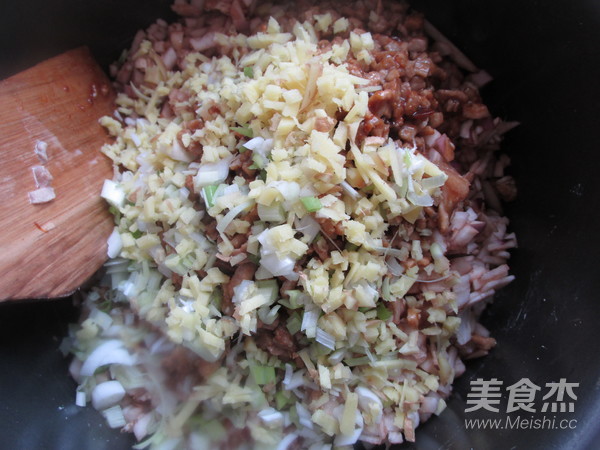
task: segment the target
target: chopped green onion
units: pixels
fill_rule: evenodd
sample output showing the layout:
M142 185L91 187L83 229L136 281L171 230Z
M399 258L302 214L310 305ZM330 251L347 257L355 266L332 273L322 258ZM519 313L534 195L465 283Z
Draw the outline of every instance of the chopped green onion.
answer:
M260 204L258 204L257 210L259 217L262 221L269 222L282 222L286 220L285 212L282 205L279 203L275 202L268 206Z
M390 290L390 281L389 277L385 277L383 280L382 287L382 298L386 301L392 301Z
M301 201L307 212L315 212L321 209L322 205L319 199L319 198L313 196L310 196L306 197L301 197Z
M259 294L261 294L264 298L268 299L269 304L273 302L277 299L279 292L279 286L276 279L270 279L266 280L257 281L256 286Z
M278 410L280 410L289 403L290 403L291 399L289 393L286 391L278 391L275 395L276 406Z
M289 411L289 416L290 420L296 427L301 428L297 410L295 404Z
M117 224L120 220L121 216L119 209L113 206L111 206L109 208L109 212L115 217L115 221Z
M364 313L370 310L372 308L368 307L360 307L359 306L358 311Z
M252 129L248 126L241 126L239 127L230 127L230 130L238 133L249 138L253 138L253 133Z
M139 230L137 230L131 233L134 239L137 239L141 237L143 233Z
M277 301L279 302L278 303L288 309L293 309L289 301L285 299L281 299Z
M385 304L381 303L377 306L377 318L383 321L387 321L392 315L391 311L387 308Z
M362 356L362 357L343 359L344 363L348 366L351 367L368 364L370 363L370 359L366 356Z
M250 370L253 378L258 385L265 385L275 381L275 372L274 367L266 366L250 365Z
M287 323L286 325L289 332L293 335L297 333L301 328L302 322L298 313L296 311L293 315L288 318Z
M208 185L210 186L205 186L203 189L203 195L205 202L207 208L210 208L214 206L215 196L216 190L217 192L218 186L216 185Z
M249 66L248 67L244 67L243 72L245 76L249 78L253 78L254 76L253 68Z
M209 298L209 302L213 303L217 310L220 310L221 305L223 297L221 289L217 286L212 292Z
M259 265L260 263L260 259L258 255L250 254L252 253L247 253L247 259L252 262L256 265Z
M103 312L108 313L113 307L113 302L109 299L107 299L98 305L98 309Z
M291 306L292 309L296 309L302 306L303 305L299 302L299 298L301 294L302 296L302 292L298 290L290 290L286 291L286 293L289 297L289 302Z
M265 162L264 157L259 154L255 153L254 153L252 157L253 164L248 168L253 169L263 169L265 165Z
M315 352L315 356L317 357L326 355L330 354L333 350L321 344L322 345L318 345L311 350Z
M353 252L358 250L359 247L353 243L347 242L346 241L345 250Z

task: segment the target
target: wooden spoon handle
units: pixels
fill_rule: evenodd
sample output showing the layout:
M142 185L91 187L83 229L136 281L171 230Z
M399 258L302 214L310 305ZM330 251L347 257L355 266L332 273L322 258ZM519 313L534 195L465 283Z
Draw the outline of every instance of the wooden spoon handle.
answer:
M114 94L109 81L86 48L79 48L43 62L0 83L0 255L0 299L43 298L66 296L71 293L94 273L106 259L106 240L113 227L112 219L103 200L99 196L104 179L112 177L112 163L99 151L106 138L106 133L98 123L99 118L112 112L114 105ZM31 204L27 193L36 189L32 168L37 165L45 167L54 178L50 183L57 197L48 203ZM34 151L38 142L47 144L47 162L43 162Z

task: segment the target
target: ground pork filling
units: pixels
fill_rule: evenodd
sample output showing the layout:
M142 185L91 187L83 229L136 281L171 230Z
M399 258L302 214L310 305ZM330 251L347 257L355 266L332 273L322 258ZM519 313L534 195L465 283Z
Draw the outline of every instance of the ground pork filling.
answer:
M114 138L102 151L115 162L115 178L106 181L102 194L115 217L115 228L108 242L109 258L99 284L84 296L85 314L63 346L75 355L70 371L78 382L77 405L90 403L104 414L110 426L133 432L141 448L325 448L413 441L419 423L444 410L454 380L465 371L462 360L486 355L496 342L477 320L496 290L513 280L506 263L516 242L501 206L516 195L514 179L504 173L510 159L498 153L502 134L515 125L491 116L478 91L489 79L422 17L400 2L335 2L257 3L252 0L176 1L173 8L182 18L172 25L160 20L137 34L129 51L111 68L119 93L115 114L100 121Z

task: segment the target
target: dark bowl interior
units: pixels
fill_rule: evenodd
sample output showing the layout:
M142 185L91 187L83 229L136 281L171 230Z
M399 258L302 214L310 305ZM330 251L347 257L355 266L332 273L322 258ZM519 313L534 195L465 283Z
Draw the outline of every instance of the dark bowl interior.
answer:
M594 175L599 168L597 153L600 148L598 102L600 98L600 3L596 0L540 2L536 0L458 1L413 0L413 4L480 66L492 74L496 80L484 90L484 96L495 115L522 123L507 136L504 147L512 159L511 172L517 179L520 197L506 208L521 245L512 255L511 268L518 280L502 290L484 316L484 324L489 327L499 343L488 357L470 362L466 374L457 381L448 410L418 429L415 448L538 449L562 448L569 449L597 448L600 414L600 363L595 342L600 338L600 310L596 293L600 292L600 272L595 264L600 246L598 201L600 190ZM77 319L77 312L70 300L8 302L0 305L0 447L14 449L128 449L134 441L128 436L108 429L96 411L74 407L75 384L67 374L68 363L56 349L69 324ZM6 77L43 59L80 45L88 45L105 68L126 47L137 29L148 25L159 17L170 18L169 0L100 0L95 2L26 0L19 2L4 2L0 8L0 77ZM466 429L464 418L514 418L520 413L464 413L470 380L499 378L506 387L526 377L539 386L562 379L578 384L574 412L545 415L571 421L566 429ZM545 414L520 412L523 418L542 419Z

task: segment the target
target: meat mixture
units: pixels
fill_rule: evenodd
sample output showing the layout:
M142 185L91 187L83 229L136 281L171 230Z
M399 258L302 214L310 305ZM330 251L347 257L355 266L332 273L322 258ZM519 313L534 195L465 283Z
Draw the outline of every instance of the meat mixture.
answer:
M414 440L418 424L443 412L455 378L465 371L463 360L486 355L497 343L477 320L495 292L513 279L506 261L516 241L501 206L516 197L515 181L505 173L510 158L499 152L502 135L517 124L494 118L478 91L490 79L416 11L400 1L341 1L259 2L254 0L174 1L179 20L170 24L160 20L137 34L131 46L110 69L119 93L115 114L100 121L114 139L102 149L115 163L115 178L106 181L103 195L116 219L103 281L86 295L84 318L66 342L75 356L70 370L78 382L77 404L91 404L103 413L111 427L132 431L142 448L336 448L356 444L395 444Z

